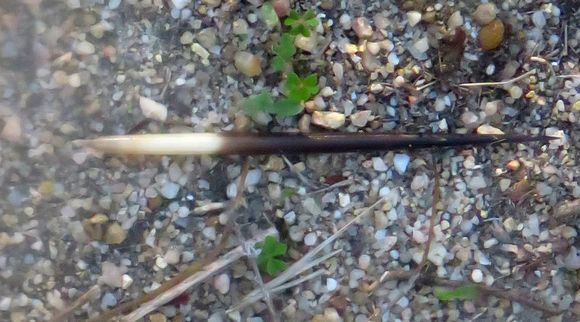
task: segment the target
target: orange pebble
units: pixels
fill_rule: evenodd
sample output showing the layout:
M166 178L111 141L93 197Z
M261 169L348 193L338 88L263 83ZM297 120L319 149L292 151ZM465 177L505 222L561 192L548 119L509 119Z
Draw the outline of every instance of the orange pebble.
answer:
M479 44L482 49L486 51L492 50L498 48L501 44L504 38L505 28L503 22L499 19L495 19L490 23L482 27L479 34Z
M508 169L512 171L517 171L520 167L520 162L517 160L512 160L508 162L506 166L507 168Z

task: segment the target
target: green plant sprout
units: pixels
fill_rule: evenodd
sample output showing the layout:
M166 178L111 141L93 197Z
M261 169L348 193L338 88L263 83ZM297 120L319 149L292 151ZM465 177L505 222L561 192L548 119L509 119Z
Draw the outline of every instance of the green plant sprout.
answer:
M290 33L294 35L298 35L300 34L308 38L311 34L311 31L318 26L318 20L315 15L314 11L310 10L306 11L301 17L296 10L291 10L288 17L284 20L284 25L290 27Z
M285 88L287 96L294 101L303 102L308 100L318 93L318 79L316 74L311 74L302 80L296 73L293 72L288 75L285 85Z
M270 2L268 2L263 4L260 10L261 17L262 19L269 28L272 29L279 26L280 22L275 10Z
M274 276L283 271L287 268L287 263L277 257L285 255L287 250L287 245L283 243L278 242L274 236L267 236L264 241L256 244L257 248L262 249L257 259L258 266L262 272L267 274L271 276Z
M251 116L256 116L258 113L263 112L268 113L273 110L274 105L274 101L271 93L265 91L258 94L247 97L243 102L242 105L245 111Z
M444 301L457 300L457 299L464 300L472 300L476 299L480 297L480 292L478 286L473 284L469 284L461 286L452 289L446 288L442 288L438 287L434 288L434 295L440 300Z
M272 61L272 65L275 71L283 71L287 70L289 65L291 67L292 58L296 52L296 49L294 45L294 36L287 33L283 33L278 43L273 46L273 51L276 55Z

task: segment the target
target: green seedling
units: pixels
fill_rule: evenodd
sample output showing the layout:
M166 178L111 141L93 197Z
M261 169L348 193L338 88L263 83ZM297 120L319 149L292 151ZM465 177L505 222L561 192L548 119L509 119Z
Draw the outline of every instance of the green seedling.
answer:
M243 101L242 105L244 109L250 116L254 116L261 112L269 113L273 110L274 106L274 101L272 95L268 92L264 91L256 95L253 95L247 98Z
M287 78L285 85L285 89L287 97L292 100L299 102L303 102L308 100L318 93L318 79L316 74L312 74L303 79L302 79L295 73L290 73Z
M436 287L434 290L434 294L438 299L443 301L460 300L474 300L480 297L480 294L478 286L473 284L466 284L468 285L461 286L453 289Z
M273 7L270 2L268 2L263 4L260 10L261 17L264 22L270 29L274 29L280 25L280 22L278 17Z
M296 10L291 10L288 17L284 21L284 25L290 27L290 33L294 35L298 35L300 34L306 37L310 36L312 31L318 26L318 20L315 15L314 11L310 10L306 11L301 17Z
M287 245L283 243L278 242L274 236L267 236L264 241L256 244L257 248L262 249L257 259L258 266L262 272L267 274L271 276L274 276L283 271L287 268L287 263L277 257L285 255L287 250Z
M294 45L294 36L287 33L283 33L278 43L273 47L273 51L276 55L272 61L272 65L275 71L287 71L289 66L291 70L292 61L293 57L296 52L296 49Z

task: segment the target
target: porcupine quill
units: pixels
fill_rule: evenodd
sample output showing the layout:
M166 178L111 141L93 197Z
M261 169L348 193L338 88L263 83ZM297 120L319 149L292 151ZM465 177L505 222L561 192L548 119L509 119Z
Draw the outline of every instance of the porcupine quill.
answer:
M181 133L179 134L149 134L108 136L92 139L75 141L76 144L108 154L145 155L254 155L279 154L335 153L363 151L410 150L428 148L470 146L482 146L500 143L546 142L557 138L546 136L514 135L507 134L495 135L469 134L447 134L443 135L431 134L422 135L410 134L346 133L288 134L244 134L222 133L218 134L208 133Z

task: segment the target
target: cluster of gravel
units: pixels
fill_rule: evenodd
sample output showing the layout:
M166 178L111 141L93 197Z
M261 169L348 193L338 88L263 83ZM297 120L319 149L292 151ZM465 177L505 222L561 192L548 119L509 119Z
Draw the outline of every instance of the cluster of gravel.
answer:
M428 239L434 177L440 177L440 214L428 256L428 271L441 278L515 289L564 312L550 321L573 321L580 317L578 216L553 219L556 207L580 199L580 113L579 18L573 1L496 1L495 5L468 0L450 1L271 1L279 13L291 8L314 9L321 24L312 36L297 39L301 69L319 74L320 93L305 105L305 114L284 120L267 114L251 119L240 109L243 98L267 88L278 94L279 77L270 70L271 49L280 32L270 29L260 18L261 0L3 0L0 4L0 195L0 321L43 321L62 310L97 283L104 285L97 299L77 309L71 320L80 321L159 287L167 279L216 247L228 218L220 213L236 195L243 161L234 157L95 157L71 146L75 139L137 131L156 132L280 131L309 133L315 131L417 133L519 133L552 135L561 138L544 145L536 144L415 152L405 151L328 155L288 156L292 170L282 156L252 157L244 188L247 206L236 222L251 234L269 224L275 224L289 249L286 261L294 262L381 197L385 202L344 234L332 247L342 251L324 264L326 274L273 296L274 307L283 321L544 320L548 318L517 303L497 298L443 302L434 297L432 287L418 285L405 294L396 280L371 287L385 271L411 271L421 260ZM146 317L150 321L227 321L225 311L259 286L250 264L240 260L174 303ZM481 27L498 18L508 27L498 50L481 51L478 36ZM467 35L466 47L455 67L444 41L450 31L461 26ZM259 302L240 312L242 321L269 321L267 304ZM529 76L501 85L468 87L457 84L508 80L528 72ZM435 174L433 160L441 165Z

